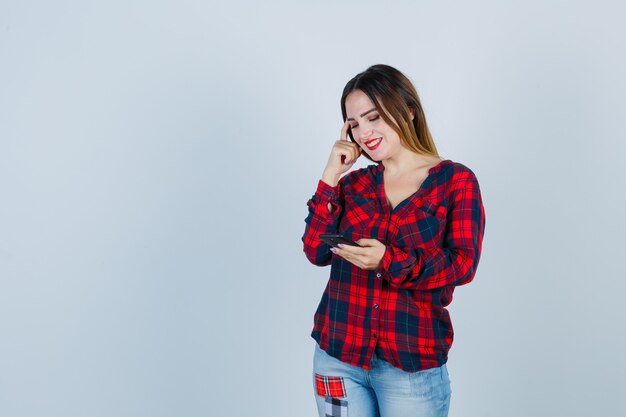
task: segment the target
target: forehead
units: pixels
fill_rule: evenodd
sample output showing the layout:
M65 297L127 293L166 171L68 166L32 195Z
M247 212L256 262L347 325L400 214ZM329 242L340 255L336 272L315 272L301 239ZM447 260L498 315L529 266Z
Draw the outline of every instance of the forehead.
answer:
M356 90L347 95L345 104L348 117L353 117L359 116L363 112L370 109L375 107L374 103L362 90Z

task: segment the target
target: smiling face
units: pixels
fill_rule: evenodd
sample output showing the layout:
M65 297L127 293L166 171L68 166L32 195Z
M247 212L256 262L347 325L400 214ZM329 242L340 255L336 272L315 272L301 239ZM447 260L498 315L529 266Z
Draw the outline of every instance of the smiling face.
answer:
M355 141L367 154L373 160L378 162L389 158L394 155L404 147L399 136L393 128L385 122L379 113L371 99L362 90L353 90L346 98L345 103L347 119L350 123L351 131Z

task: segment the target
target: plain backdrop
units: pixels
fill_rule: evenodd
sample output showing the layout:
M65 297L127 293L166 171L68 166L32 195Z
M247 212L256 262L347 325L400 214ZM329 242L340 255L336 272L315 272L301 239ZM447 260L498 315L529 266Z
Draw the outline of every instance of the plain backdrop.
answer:
M451 417L618 415L626 406L626 348L624 294L625 179L626 51L625 7L620 1L330 2L247 2L126 0L101 2L0 1L0 417L316 416L311 377L314 342L309 331L330 270L309 264L301 249L308 199L312 196L342 124L339 100L345 82L372 64L384 63L402 70L417 86L440 155L471 167L479 181L487 218L482 257L474 282L457 289L450 310L456 334L448 364L452 385ZM372 164L363 158L354 169Z

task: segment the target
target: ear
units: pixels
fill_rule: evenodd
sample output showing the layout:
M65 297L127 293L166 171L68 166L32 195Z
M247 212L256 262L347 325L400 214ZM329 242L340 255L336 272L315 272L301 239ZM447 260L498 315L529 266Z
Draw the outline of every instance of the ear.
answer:
M411 115L411 120L413 120L415 115L415 112L413 108L409 108Z

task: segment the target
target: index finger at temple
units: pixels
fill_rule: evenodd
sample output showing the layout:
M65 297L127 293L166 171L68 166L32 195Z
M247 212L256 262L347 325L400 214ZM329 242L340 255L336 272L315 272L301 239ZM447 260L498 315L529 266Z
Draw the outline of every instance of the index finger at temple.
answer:
M344 123L344 124L341 131L341 140L348 141L350 140L347 137L347 131L350 126L349 120L348 122L347 119Z

